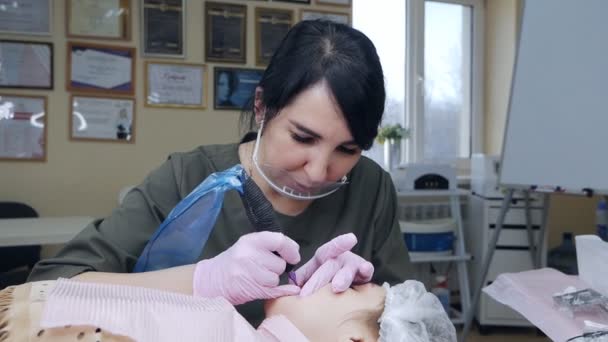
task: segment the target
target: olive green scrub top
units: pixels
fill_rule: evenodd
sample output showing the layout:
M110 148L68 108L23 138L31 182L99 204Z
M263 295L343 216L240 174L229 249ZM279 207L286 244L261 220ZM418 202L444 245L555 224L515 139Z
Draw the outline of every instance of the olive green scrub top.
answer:
M238 144L201 146L190 152L173 154L157 169L150 173L143 182L128 193L119 207L113 210L109 217L94 221L63 248L55 257L40 261L29 276L29 281L49 280L61 277L69 278L84 272L91 271L126 273L131 271L149 239L174 207L213 172L225 170L239 163ZM311 259L319 246L339 235L352 232L357 236L358 242L352 251L373 263L375 270L373 282L380 284L387 282L392 284L406 280L413 275L408 253L398 225L396 193L389 174L368 158L362 156L348 176L349 183L327 197L315 200L302 213L295 216L288 216L275 212L284 233L299 244L302 264ZM235 191L226 192L221 211L200 259L212 258L232 246L240 236L254 231L245 213L239 194ZM236 306L240 313L256 326L264 317L262 300Z

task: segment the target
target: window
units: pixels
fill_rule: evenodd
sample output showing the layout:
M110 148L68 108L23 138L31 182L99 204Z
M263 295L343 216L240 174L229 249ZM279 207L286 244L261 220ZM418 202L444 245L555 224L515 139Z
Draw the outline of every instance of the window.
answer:
M383 123L402 123L411 130L411 137L403 142L402 161L407 162L433 161L442 162L456 162L462 167L466 165L471 153L481 152L483 132L482 111L483 31L483 0L410 0L406 2L399 0L355 0L353 4L353 26L368 35L376 46L384 69L387 91L387 104ZM383 158L380 146L375 146L367 155L383 165Z

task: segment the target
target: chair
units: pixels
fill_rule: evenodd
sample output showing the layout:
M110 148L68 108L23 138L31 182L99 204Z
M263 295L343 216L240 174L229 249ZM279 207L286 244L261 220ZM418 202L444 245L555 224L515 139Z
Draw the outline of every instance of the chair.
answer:
M7 286L20 284L26 281L28 275L33 267L40 259L40 255L41 245L33 246L5 247L0 247L0 289ZM33 208L26 204L17 202L0 202L0 219L19 218L33 218L38 217L38 213Z

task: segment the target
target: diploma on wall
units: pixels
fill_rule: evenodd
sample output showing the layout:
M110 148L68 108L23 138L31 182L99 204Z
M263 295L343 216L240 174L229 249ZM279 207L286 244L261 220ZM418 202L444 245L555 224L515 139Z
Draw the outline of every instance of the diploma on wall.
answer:
M205 66L196 64L177 64L154 62L146 63L146 105L160 107L195 108L201 109L206 107L204 82L205 78Z
M94 140L101 141L134 142L134 136L135 104L133 99L90 96L72 96L71 107L72 117L70 124L71 140Z
M46 97L38 96L4 94L0 94L0 159L15 160L35 160L44 161L46 158Z
M72 91L88 91L105 93L109 92L121 94L134 94L134 49L122 47L96 46L81 44L78 45L69 43L69 64L68 72L69 74L67 88Z
M130 22L129 13L129 2L124 0L106 0L102 1L96 0L68 0L67 9L67 28L68 36L75 37L89 37L105 39L128 39L130 34L128 27Z
M0 0L0 32L24 34L49 35L51 30L51 12L52 4L51 0L21 0L17 2L13 0Z
M51 43L18 41L4 40L0 40L0 88L18 88L49 89L53 89L53 47Z
M144 0L142 4L142 40L143 56L184 57L185 23L184 11L185 7L184 0Z

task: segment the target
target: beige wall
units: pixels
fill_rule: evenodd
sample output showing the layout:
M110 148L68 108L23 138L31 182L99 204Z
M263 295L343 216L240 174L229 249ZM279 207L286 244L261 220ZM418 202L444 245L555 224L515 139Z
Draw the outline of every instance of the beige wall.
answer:
M139 1L132 0L132 39L128 42L118 43L99 40L87 40L91 42L136 47L138 56L136 63L136 111L135 144L128 144L70 141L68 129L69 112L69 94L65 89L66 43L65 14L65 0L54 0L53 37L20 36L1 34L0 39L40 40L54 42L54 91L30 91L3 89L0 93L34 94L48 96L47 162L14 162L0 161L0 200L14 200L29 203L43 216L86 215L99 217L107 215L116 204L118 192L122 187L140 182L148 172L164 161L170 152L189 150L201 144L223 143L237 140L239 136L237 124L239 115L238 111L216 111L212 109L202 110L151 109L143 106L144 88L144 59L139 57ZM186 20L187 24L186 45L187 58L183 60L163 59L164 61L196 63L204 63L203 52L204 33L203 26L203 1L187 0ZM299 18L299 8L311 8L350 13L350 8L315 5L301 5L282 2L248 1L216 1L244 4L248 7L247 54L247 65L235 65L243 67L254 67L254 10L255 6L293 9L295 18ZM208 63L207 86L212 84L213 63ZM206 93L209 100L213 99L212 88Z
M137 58L136 125L136 143L125 144L70 141L68 137L69 95L65 90L66 39L65 34L65 0L54 0L53 37L44 37L0 35L1 39L17 39L50 41L54 43L55 89L51 91L2 90L2 92L43 95L48 96L48 162L0 162L0 200L15 200L30 203L44 216L77 215L106 216L115 205L118 192L124 186L137 183L152 169L161 163L170 152L191 149L198 145L233 141L238 138L237 122L239 114L234 111L149 109L143 107L143 59ZM486 0L486 59L485 82L486 86L485 109L485 153L500 154L516 43L519 0ZM593 209L596 201L578 197L560 196L554 198L549 220L550 228L550 245L556 245L562 232L569 230L579 233L590 233L594 231ZM184 62L203 63L203 1L188 0L187 21L187 57ZM269 6L293 9L312 8L351 12L350 8L319 6L313 5L296 5L282 2L234 1L248 6L248 67L254 67L254 49L253 12L255 6ZM139 48L139 16L134 14L132 41L120 44ZM134 13L139 13L138 1L134 1ZM210 72L206 80L209 86L212 81ZM208 63L209 72L215 64ZM214 95L208 90L208 100Z
M522 0L486 0L486 30L485 53L486 61L485 80L486 84L485 103L485 153L492 154L500 154L501 150L507 113L511 79L513 68ZM552 197L548 220L549 238L549 246L553 247L560 243L562 233L568 231L578 234L593 234L595 230L595 213L594 209L597 203L597 198L590 199L578 196L571 196L561 195Z

